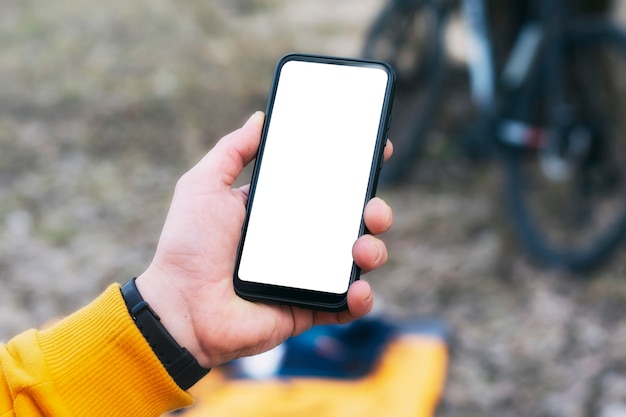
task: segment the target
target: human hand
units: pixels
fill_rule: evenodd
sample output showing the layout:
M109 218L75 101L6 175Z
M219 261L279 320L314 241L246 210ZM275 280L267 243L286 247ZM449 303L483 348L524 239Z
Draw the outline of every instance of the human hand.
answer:
M262 112L257 112L239 129L222 138L208 154L179 180L153 261L148 268L137 280L137 286L143 297L160 317L163 324L181 346L187 348L203 367L213 367L239 357L257 354L275 347L286 339L319 324L345 323L363 316L371 310L373 303L372 291L368 283L359 279L351 285L347 294L348 310L338 313L311 311L289 306L249 302L236 295L233 288L233 271L240 234L245 215L249 187L231 188L245 166L253 160L258 149L264 116ZM387 261L386 245L375 235L388 231L392 222L391 208L380 198L372 198L364 210L364 221L370 233L360 237L353 246L353 257L357 265L365 272L379 267ZM391 156L392 147L389 141L385 151L385 160Z

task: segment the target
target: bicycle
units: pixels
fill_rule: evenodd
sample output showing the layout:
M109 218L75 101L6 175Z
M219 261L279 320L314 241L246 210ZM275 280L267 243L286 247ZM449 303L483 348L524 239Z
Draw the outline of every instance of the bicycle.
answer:
M511 38L500 55L496 53L496 43L491 33L491 24L487 0L390 0L370 26L363 52L364 57L385 60L397 69L398 80L391 133L396 151L393 160L381 171L381 181L393 184L408 178L423 149L447 86L445 81L451 65L445 51L445 30L455 12L459 11L467 27L469 88L474 109L473 125L477 127L466 142L502 162L508 204L514 228L522 246L534 258L544 264L573 271L583 271L596 267L613 253L626 236L626 83L621 79L626 67L626 32L605 18L578 13L574 2L566 0L545 0L539 3L511 2Z

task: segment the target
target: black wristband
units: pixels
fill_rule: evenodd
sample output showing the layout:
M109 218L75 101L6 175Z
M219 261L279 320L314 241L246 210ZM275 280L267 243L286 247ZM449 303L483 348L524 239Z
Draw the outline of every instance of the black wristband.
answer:
M208 373L210 369L201 367L195 358L183 347L178 344L161 323L159 317L142 297L137 288L135 282L136 278L132 278L121 287L121 292L129 312L144 337L169 374L181 389L187 390Z

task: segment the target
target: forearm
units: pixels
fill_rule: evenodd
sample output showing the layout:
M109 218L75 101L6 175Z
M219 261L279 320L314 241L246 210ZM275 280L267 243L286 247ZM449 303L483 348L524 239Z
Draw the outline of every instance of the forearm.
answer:
M180 389L169 376L135 325L127 311L118 286L111 286L95 301L50 329L41 332L29 331L18 336L5 346L0 346L0 366L2 370L0 382L0 417L12 411L18 416L54 415L127 416L158 416L166 411L186 406L192 402L191 396Z

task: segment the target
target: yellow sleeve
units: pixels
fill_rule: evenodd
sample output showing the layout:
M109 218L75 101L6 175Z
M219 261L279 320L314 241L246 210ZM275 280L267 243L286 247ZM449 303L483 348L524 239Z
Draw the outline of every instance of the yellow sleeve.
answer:
M192 396L180 389L168 374L139 331L128 313L118 285L112 285L93 302L48 330L40 331L31 330L17 336L5 345L0 344L0 417L17 416L138 416L158 416L167 411L187 406L192 403Z

